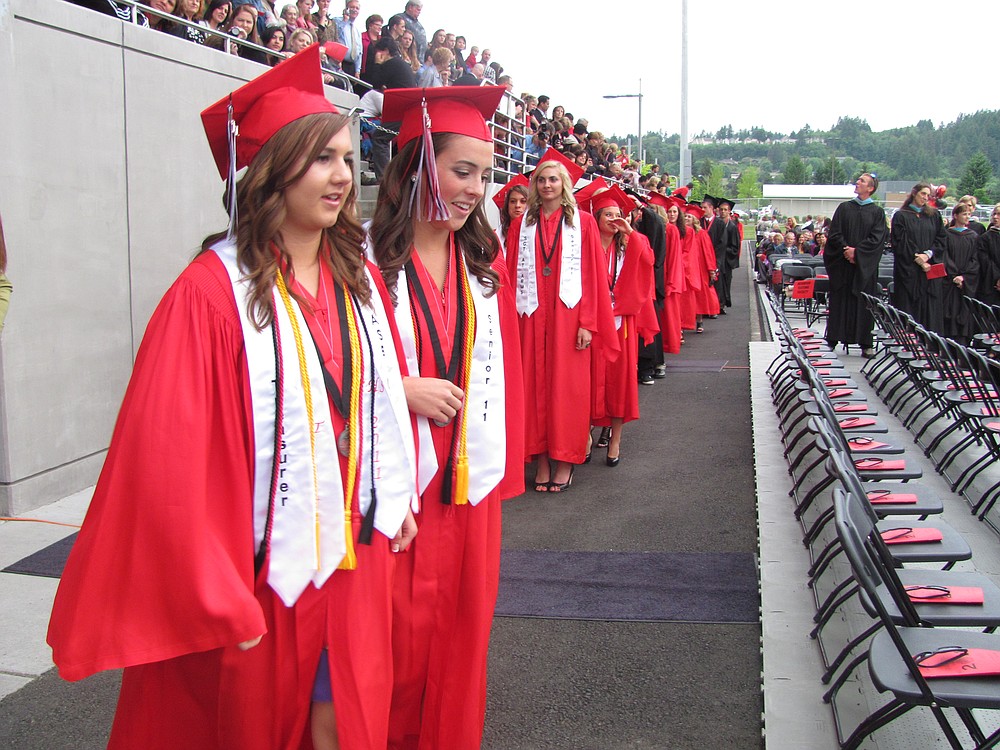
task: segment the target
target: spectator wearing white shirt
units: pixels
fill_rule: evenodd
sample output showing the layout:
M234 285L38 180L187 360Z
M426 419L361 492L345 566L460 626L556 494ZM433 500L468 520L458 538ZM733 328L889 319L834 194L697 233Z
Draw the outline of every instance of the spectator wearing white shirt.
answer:
M359 0L347 0L345 6L344 17L336 22L340 43L347 47L347 53L341 65L344 72L356 76L360 68L364 47L362 37L363 30L362 23L358 21L361 6Z

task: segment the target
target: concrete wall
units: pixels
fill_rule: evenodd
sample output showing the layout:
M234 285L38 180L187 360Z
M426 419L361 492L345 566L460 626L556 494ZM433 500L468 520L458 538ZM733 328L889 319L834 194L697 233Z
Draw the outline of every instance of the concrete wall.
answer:
M8 274L15 288L0 345L0 516L23 512L85 488L96 481L142 333L159 298L209 233L225 228L221 183L201 128L199 113L204 107L265 70L262 66L55 0L0 0L0 145L0 207L9 255ZM334 89L326 89L337 105L354 106L356 97Z

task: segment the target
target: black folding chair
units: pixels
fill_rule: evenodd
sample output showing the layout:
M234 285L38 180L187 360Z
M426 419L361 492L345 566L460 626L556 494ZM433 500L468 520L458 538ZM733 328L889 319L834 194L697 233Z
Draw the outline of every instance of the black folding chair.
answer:
M918 706L929 707L953 750L960 750L963 746L943 709L954 708L978 750L996 747L1000 739L1000 729L987 737L973 714L973 709L1000 709L1000 677L927 679L921 671L939 668L952 658L962 658L969 648L977 648L1000 652L1000 635L921 627L911 608L904 607L900 614L908 622L901 628L887 606L885 598L879 591L880 575L875 562L879 557L877 534L868 525L861 504L851 502L846 492L836 492L834 498L836 525L856 581L876 614L882 629L872 638L867 657L869 672L877 690L892 693L892 699L861 722L848 738L843 737L834 694L830 696L839 741L843 750L854 750L870 735Z
M782 278L781 293L781 301L782 309L786 310L786 303L790 298L804 313L804 305L797 305L801 300L796 300L792 297L790 292L794 287L795 282L814 278L814 271L812 267L796 261L792 263L783 263L780 270Z

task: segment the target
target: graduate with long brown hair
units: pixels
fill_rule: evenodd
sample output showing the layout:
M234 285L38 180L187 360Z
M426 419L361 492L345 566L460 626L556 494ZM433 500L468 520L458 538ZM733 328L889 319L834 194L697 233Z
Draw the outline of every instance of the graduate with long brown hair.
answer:
M61 675L75 681L100 670L125 668L109 748L267 750L304 747L382 750L386 747L392 671L390 634L393 552L405 549L416 530L408 510L416 491L415 450L384 288L377 270L365 263L354 208L353 149L348 117L338 113L323 93L318 51L314 48L282 63L201 113L218 169L228 182L229 230L207 237L203 249L168 290L148 324L93 500L57 591L48 636Z
M508 282L497 237L487 221L482 203L493 166L493 140L485 119L493 115L503 91L499 88L451 87L431 89L395 89L387 91L382 116L400 122L398 152L386 169L370 231L370 248L392 297L406 365L404 388L418 429L420 502L416 513L419 537L407 554L398 557L393 599L393 695L388 748L471 749L480 747L485 717L487 651L499 581L501 500L523 493L523 430L520 357L512 286Z

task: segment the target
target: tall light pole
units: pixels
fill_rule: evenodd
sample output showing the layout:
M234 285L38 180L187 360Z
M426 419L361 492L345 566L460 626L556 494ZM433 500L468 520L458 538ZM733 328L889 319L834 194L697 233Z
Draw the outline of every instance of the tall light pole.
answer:
M687 185L691 178L690 167L690 154L688 136L688 6L688 0L682 0L681 49L681 117L680 132L678 186Z
M635 94L604 95L602 98L608 99L627 98L638 98L638 142L639 162L644 163L644 152L642 128L642 100L643 96L641 88L641 77L639 80L639 93Z

